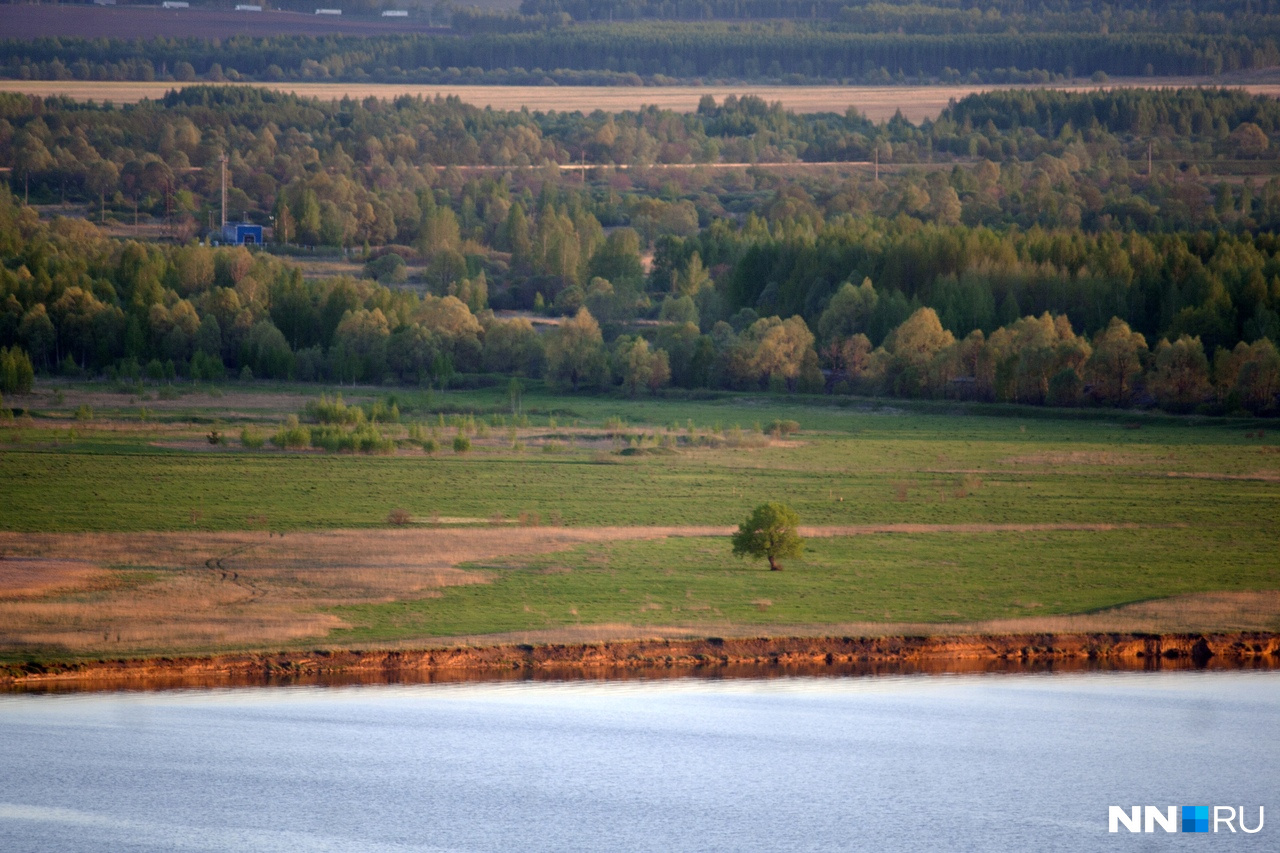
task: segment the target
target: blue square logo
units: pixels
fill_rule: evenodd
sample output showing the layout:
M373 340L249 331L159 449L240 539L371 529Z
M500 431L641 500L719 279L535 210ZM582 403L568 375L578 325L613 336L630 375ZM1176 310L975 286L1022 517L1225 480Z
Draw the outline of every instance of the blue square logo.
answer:
M1182 806L1181 811L1181 831L1185 833L1209 833L1209 806Z

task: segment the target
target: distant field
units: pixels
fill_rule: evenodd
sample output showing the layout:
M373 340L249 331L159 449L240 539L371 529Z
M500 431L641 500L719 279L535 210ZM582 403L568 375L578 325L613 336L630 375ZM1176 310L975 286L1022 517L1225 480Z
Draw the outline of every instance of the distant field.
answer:
M185 388L113 391L102 385L58 386L5 402L28 410L0 424L0 659L331 646L414 645L454 638L500 637L515 642L611 637L909 631L1195 630L1280 627L1279 521L1280 453L1276 435L1252 422L904 403L876 403L733 395L688 401L525 394L523 417L513 420L505 390L437 393L394 389L403 422L382 427L400 446L387 456L240 448L240 426L253 423L266 436L319 389L227 383L222 390ZM753 505L769 499L787 501L814 530L805 554L780 573L731 557L726 533ZM796 419L802 431L785 439L756 432L775 418ZM440 439L434 458L408 437L409 426ZM462 426L472 432L471 452L453 453L452 438ZM387 390L346 389L348 401L386 399ZM227 437L219 446L207 441L212 429Z
M76 4L0 4L0 35L6 38L30 39L47 37L114 38L223 38L241 35L257 37L284 35L382 35L410 32L429 32L433 30L424 18L395 19L336 17L277 10L247 12L213 8L163 9L158 2L154 5L105 7Z
M646 87L429 85L321 83L285 83L253 84L269 89L329 100L345 97L391 99L405 94L432 97L453 95L474 106L505 110L564 111L595 111L619 112L647 105L683 112L694 112L700 99L709 94L719 101L730 95L754 95L799 113L843 112L852 107L876 122L889 119L898 111L913 122L936 118L950 101L977 92L1016 87L989 85L942 86L755 86L751 85ZM58 95L80 100L108 101L119 104L159 98L181 84L159 82L40 81L0 80L0 90L41 96ZM1071 91L1124 87L1228 85L1211 78L1138 78L1112 81L1104 86L1089 84L1046 87ZM1243 83L1238 86L1257 95L1280 96L1280 83Z

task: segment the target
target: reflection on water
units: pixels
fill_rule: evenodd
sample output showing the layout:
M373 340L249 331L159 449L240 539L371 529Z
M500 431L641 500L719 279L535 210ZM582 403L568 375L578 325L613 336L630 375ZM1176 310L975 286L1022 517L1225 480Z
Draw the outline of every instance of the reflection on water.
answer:
M1248 658L1214 657L1204 663L1185 658L1156 657L1104 659L1076 657L1059 660L981 657L966 658L941 655L926 659L816 663L745 663L651 666L595 666L542 664L536 667L490 667L388 668L300 671L280 667L247 671L213 671L201 673L149 672L123 668L104 678L53 678L0 685L0 694L147 691L197 688L290 687L326 687L511 682L551 682L590 681L611 682L697 679L714 680L747 680L944 675L1009 675L1143 672L1250 671L1280 670L1280 658L1268 655Z
M311 687L0 697L0 837L4 850L428 851L595 850L1036 850L1155 849L1156 837L1107 834L1107 806L1217 804L1276 807L1280 741L1271 731L1280 715L1280 673L1212 672L988 675L532 682L326 688ZM1213 849L1275 850L1277 826L1256 835L1214 836Z

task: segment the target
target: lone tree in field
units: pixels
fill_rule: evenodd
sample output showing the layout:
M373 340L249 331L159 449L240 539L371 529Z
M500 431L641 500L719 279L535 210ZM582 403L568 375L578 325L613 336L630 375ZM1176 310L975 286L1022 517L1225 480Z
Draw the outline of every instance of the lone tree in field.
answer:
M768 559L771 571L779 571L783 567L776 561L780 558L801 556L804 544L797 532L799 521L798 515L790 508L782 504L770 502L757 507L745 521L740 524L738 532L732 537L734 555L742 557L763 557Z

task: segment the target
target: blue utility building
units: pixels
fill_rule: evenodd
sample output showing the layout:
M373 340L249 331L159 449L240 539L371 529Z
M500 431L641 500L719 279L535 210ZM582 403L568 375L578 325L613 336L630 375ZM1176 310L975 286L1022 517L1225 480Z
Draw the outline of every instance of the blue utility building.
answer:
M263 241L263 226L246 223L229 223L222 227L222 243L229 245L261 245Z

